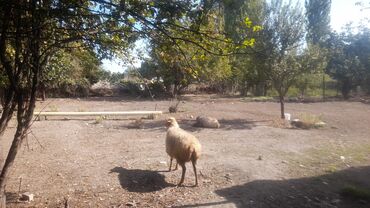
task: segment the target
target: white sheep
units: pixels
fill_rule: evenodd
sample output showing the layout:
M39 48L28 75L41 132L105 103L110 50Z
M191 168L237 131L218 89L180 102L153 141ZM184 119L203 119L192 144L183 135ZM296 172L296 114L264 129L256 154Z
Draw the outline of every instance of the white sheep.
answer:
M203 116L198 116L196 119L196 123L193 125L197 127L210 128L219 128L220 126L220 124L216 118Z
M174 157L178 163L182 168L182 174L180 182L178 183L179 187L184 181L185 174L186 170L185 163L191 161L192 163L195 176L195 186L199 185L198 184L196 165L196 163L199 158L201 154L201 145L196 137L191 134L180 128L175 118L171 117L167 120L166 126L168 127L166 139L166 151L170 157L170 170L171 172L172 161ZM177 169L177 164L176 167Z

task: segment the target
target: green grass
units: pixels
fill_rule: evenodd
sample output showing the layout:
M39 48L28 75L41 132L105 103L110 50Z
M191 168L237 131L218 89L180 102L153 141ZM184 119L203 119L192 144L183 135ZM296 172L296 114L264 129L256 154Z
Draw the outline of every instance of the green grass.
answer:
M332 145L324 146L320 148L312 148L306 152L305 163L314 164L318 161L320 162L319 166L326 172L330 173L335 172L340 169L348 166L346 165L352 165L350 166L362 164L367 161L367 160L370 155L369 149L370 145L368 142L367 144L357 145L344 146L340 145ZM344 160L341 159L341 156L343 156Z
M307 88L305 92L305 97L322 97L322 92L323 94L322 88L321 86L317 86L315 87ZM290 87L286 95L286 97L300 97L301 95L301 94L300 90L296 87L292 86L294 87ZM336 89L327 87L325 90L325 96L328 97L334 97L338 95L338 93ZM277 91L274 89L269 89L267 92L267 96L273 97L277 97L278 95Z
M273 97L265 96L259 96L257 97L248 97L242 98L243 101L247 101L262 102L271 101L275 99Z
M370 201L370 190L361 187L355 186L345 186L341 191L341 195L347 197L349 197L355 199L359 199L363 200Z
M303 113L298 116L299 120L305 123L310 125L315 126L316 123L321 122L322 122L322 115L316 115L307 113Z

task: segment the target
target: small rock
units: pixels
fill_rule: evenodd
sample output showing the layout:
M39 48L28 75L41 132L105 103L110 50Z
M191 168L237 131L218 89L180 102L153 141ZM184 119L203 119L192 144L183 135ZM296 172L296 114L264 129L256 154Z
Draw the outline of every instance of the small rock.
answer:
M258 160L262 160L262 156L260 154L258 157Z
M209 179L203 179L202 182L205 183L210 183L212 181Z
M160 161L160 165L161 164L167 165L167 162L165 161Z
M342 201L339 199L334 199L330 202L335 205L336 205L340 203Z
M282 161L280 162L286 164L288 163L288 162L284 160Z
M134 202L128 202L127 201L126 206L130 206L131 207L132 206L136 206L136 203Z
M231 176L233 176L229 173L228 172L225 176L225 177L227 180L231 180Z
M322 127L326 125L326 123L321 121L316 123L313 125L316 127Z
M345 157L344 156L340 156L340 159L344 161L345 159Z
M34 194L28 193L30 192L26 192L22 194L20 200L25 201L26 201L30 202L34 200Z

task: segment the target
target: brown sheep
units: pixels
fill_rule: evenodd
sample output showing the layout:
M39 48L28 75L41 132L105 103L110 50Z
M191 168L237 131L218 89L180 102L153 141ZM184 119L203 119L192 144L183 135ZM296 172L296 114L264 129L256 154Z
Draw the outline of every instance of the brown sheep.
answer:
M177 186L180 186L184 181L184 179L186 170L185 163L191 161L192 163L195 176L195 186L199 185L198 184L196 165L196 163L199 158L201 154L201 145L196 137L191 134L180 128L175 118L171 117L167 120L166 126L168 127L166 139L166 151L171 158L170 165L170 171L172 164L172 159L175 158L177 162L182 168L182 174L181 179Z

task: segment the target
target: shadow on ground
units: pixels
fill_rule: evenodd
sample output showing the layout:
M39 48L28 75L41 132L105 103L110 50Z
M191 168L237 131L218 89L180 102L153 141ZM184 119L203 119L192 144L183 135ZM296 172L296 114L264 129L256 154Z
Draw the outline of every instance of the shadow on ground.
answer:
M299 207L306 208L361 208L370 207L370 196L360 192L356 197L340 194L344 188L353 187L364 190L370 193L370 166L366 167L351 168L330 174L314 177L302 178L287 180L258 180L243 184L222 189L216 190L215 193L225 199L224 201L186 205L180 207L212 207L217 205L221 206L233 204L239 208L249 207L264 208L295 208Z
M252 129L252 128L257 126L257 123L268 122L268 121L263 120L259 121L255 121L243 119L220 119L219 122L221 126L220 128L228 130L241 129Z
M258 123L270 122L267 120L255 121L243 119L221 119L220 121L219 119L220 127L219 129L227 130L230 130L245 129L249 130L257 126ZM194 125L196 121L194 120L196 119L179 119L178 122L181 128L190 132L199 132L203 130L209 128L195 127ZM144 129L149 129L162 131L166 131L165 122L164 120L150 120L145 122L143 126ZM211 130L217 131L218 129L213 129Z
M118 177L121 187L126 190L130 192L137 192L141 193L152 192L158 191L169 186L174 186L165 181L165 176L161 174L157 171L146 170L134 169L128 169L121 167L116 167L111 169L110 173L118 173Z

